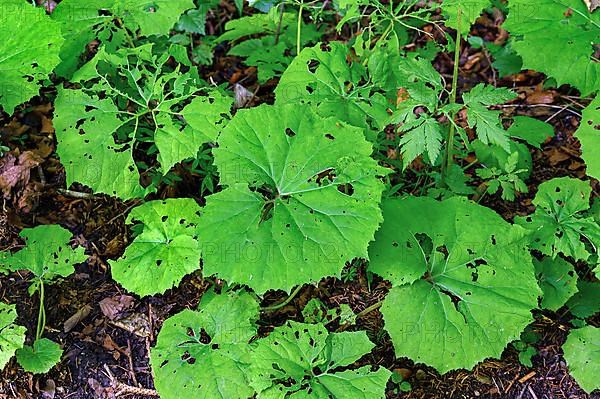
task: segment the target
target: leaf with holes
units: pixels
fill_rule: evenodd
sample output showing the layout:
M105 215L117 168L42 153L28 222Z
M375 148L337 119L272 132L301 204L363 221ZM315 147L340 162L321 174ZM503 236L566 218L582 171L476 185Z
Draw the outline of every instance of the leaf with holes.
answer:
M299 113L296 105L265 106L239 111L221 134L214 155L224 190L209 197L199 224L205 276L217 275L231 283L246 284L259 293L272 289L290 290L296 285L319 280L326 276L338 276L346 263L354 258L367 256L367 246L382 219L379 203L384 186L378 177L388 173L371 158L372 146L365 140L361 130L318 115L308 106Z
M584 217L584 213L590 208L589 203L591 188L588 182L568 177L551 179L541 184L535 198L532 202L536 207L535 213L526 217L518 217L514 220L529 230L530 244L532 248L538 250L544 254L554 257L561 253L579 260L587 260L590 255L586 245L599 249L600 243L600 227L592 217Z
M600 63L594 61L595 46L600 43L600 12L591 13L582 0L541 0L534 2L527 0L510 0L509 5L509 14L503 26L513 36L512 47L523 59L523 67L542 72L555 79L558 85L569 84L579 89L584 96L598 90L600 86Z
M581 145L582 158L584 159L586 166L586 174L600 180L600 158L596 152L600 146L600 94L583 110L581 123L575 134L576 138L580 141Z
M564 356L567 362L570 374L574 377L578 384L588 393L600 388L600 381L597 376L600 375L600 329L592 326L587 326L582 328L572 330L563 346Z
M369 250L371 271L391 281L393 287L385 299L381 310L397 356L407 356L416 362L421 362L432 366L442 373L459 368L470 368L487 357L499 357L508 343L518 338L524 327L532 321L531 310L536 308L538 298L541 294L536 282L534 271L522 228L508 224L501 217L491 210L457 197L440 202L424 197L386 200L383 205L384 222Z
M349 397L363 399L385 399L385 385L392 373L381 366L377 371L372 371L369 366L349 370L334 372L336 368L349 366L366 354L374 347L364 331L354 332L329 333L322 324L306 324L290 321L274 330L269 336L256 342L256 347L251 351L252 361L249 368L250 384L256 391L258 399L267 398L309 398L321 399Z
M249 341L257 332L256 322L259 312L258 304L250 294L243 292L218 295L209 292L204 294L198 311L185 310L166 320L158 336L156 345L151 351L150 357L157 390L163 399L197 398L224 399L246 399L253 396L254 391L248 384L245 370L248 362Z
M54 121L58 143L58 153L66 170L67 184L78 182L89 186L96 192L118 196L124 199L144 196L147 191L140 184L140 175L136 161L136 151L144 151L149 155L157 158L161 168L155 173L166 174L173 165L186 159L195 157L203 143L215 141L219 132L228 118L233 100L201 82L195 70L179 64L173 68L169 57L179 54L181 48L174 45L166 53L156 54L151 44L136 48L120 50L115 54L109 54L103 47L94 58L74 75L73 81L79 83L80 88L59 89Z
M160 35L167 35L183 12L194 7L194 0L156 0L141 2L137 0L62 0L52 14L52 18L61 25L66 41L60 52L61 64L57 67L57 72L60 76L69 77L75 72L81 55L89 43L97 39L114 49L137 37L137 31L141 36Z
M388 118L387 111L389 104L386 98L372 84L368 83L368 72L359 60L346 61L350 55L347 47L341 43L333 42L328 44L328 48L322 50L321 45L304 49L293 61L283 75L275 91L277 104L311 104L315 106L319 114L325 117L332 116L343 122L366 129L369 138L374 138L373 134L383 129Z
M26 246L22 249L13 254L6 252L0 252L0 267L8 271L28 270L32 272L37 280L41 280L45 283L50 283L58 277L66 277L74 272L74 265L85 261L87 257L84 253L84 249L80 247L73 250L69 244L72 233L58 225L42 225L32 228L28 228L21 231L20 236L26 241Z
M63 352L59 344L45 338L42 338L35 341L32 346L25 346L22 348L17 350L16 355L18 361L25 371L37 374L47 373L50 369L60 362Z
M2 39L0 43L0 106L7 114L12 114L16 106L25 102L38 94L41 86L41 81L46 79L60 61L58 54L63 41L59 24L53 22L45 13L42 8L36 8L26 2L18 0L3 0L0 15L0 35Z
M15 324L17 317L15 305L10 305L0 302L0 372L14 355L16 351L22 347L25 341L26 328Z
M200 208L193 199L181 198L161 201L151 201L133 209L127 219L127 223L141 223L143 230L127 248L124 254L120 259L110 262L113 278L126 289L141 296L152 295L162 293L178 284L184 276L198 269L200 264L200 250L196 235L196 226L199 220Z
M543 308L555 311L561 307L578 291L577 284L578 279L573 266L571 264L559 257L553 259L546 257L540 261L534 258L534 264L540 287L543 292L543 297L541 305Z

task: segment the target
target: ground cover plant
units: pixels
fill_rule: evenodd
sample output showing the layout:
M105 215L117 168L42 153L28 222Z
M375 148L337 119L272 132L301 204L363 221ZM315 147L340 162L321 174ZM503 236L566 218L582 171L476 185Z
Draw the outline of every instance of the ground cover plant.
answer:
M587 398L600 396L600 210L597 151L600 134L600 6L593 0L546 0L536 3L514 0L366 1L362 0L142 1L7 0L0 5L0 192L0 397L87 398L303 398L544 397Z

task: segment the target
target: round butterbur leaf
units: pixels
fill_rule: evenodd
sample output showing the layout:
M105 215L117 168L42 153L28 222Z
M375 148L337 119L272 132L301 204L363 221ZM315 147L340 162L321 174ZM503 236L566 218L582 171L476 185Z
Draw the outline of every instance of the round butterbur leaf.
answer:
M41 374L46 373L53 367L60 362L63 352L59 344L46 338L42 338L35 341L32 346L26 346L16 351L17 360L24 370L36 374Z
M417 362L426 363L442 373L459 368L470 368L487 357L499 357L508 343L518 338L524 327L532 321L531 309L535 309L541 292L537 284L531 259L523 237L524 229L509 224L493 211L460 198L454 198L441 202L428 198L407 198L384 201L383 209L385 221L370 248L370 270L391 281L393 286L381 307L386 329L390 334L397 356L406 356Z
M16 350L21 349L25 341L26 328L15 324L17 314L15 305L10 305L0 302L0 370L2 370L14 355Z
M563 346L564 356L567 362L570 374L574 377L577 382L586 392L590 393L595 390L600 389L600 381L597 376L600 375L600 329L592 326L587 326L579 329L572 330Z
M358 257L367 257L367 246L382 219L379 203L384 186L378 177L387 173L370 156L373 147L363 138L362 130L339 123L335 119L319 117L310 107L300 110L295 106L262 106L247 110L240 110L223 131L214 154L224 190L209 197L199 224L199 236L202 242L204 275L217 275L231 283L246 284L259 293L272 289L290 290L297 285L339 275L346 262Z

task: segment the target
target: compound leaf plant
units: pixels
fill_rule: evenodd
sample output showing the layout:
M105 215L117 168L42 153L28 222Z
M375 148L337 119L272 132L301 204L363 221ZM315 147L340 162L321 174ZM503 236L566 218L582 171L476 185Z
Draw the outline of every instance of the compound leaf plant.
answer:
M122 255L108 261L113 279L128 291L141 297L164 294L196 270L216 288L203 294L197 309L185 309L165 320L150 355L156 388L162 398L385 398L391 371L373 363L374 331L359 331L359 318L379 307L396 356L426 364L443 373L500 357L509 343L520 339L537 312L567 312L576 319L563 349L569 370L584 390L591 392L597 385L598 331L592 318L600 309L597 292L600 205L590 205L593 189L588 181L566 176L538 184L530 215L520 211L513 223L467 197L481 201L484 193L510 202L530 189L533 156L554 133L552 125L530 117L506 114L496 106L521 99L516 90L484 83L458 85L464 44L478 42L468 35L475 20L493 4L509 14L503 27L511 33L510 42L491 55L507 52L518 64L547 74L547 84L569 84L586 97L599 91L600 73L594 47L600 42L600 15L576 0L545 0L535 6L521 0L507 2L443 0L440 10L452 35L442 29L434 8L421 2L336 1L323 5L306 0L250 1L251 13L235 0L240 17L207 29L207 11L219 7L219 1L62 0L49 15L24 0L7 0L1 5L13 11L0 14L1 29L12 29L0 45L0 108L9 115L36 96L53 100L56 152L65 170L67 187L79 183L97 193L135 201L125 219L133 237ZM85 261L83 249L70 247L71 233L56 224L23 229L24 249L0 253L0 274L20 272L31 281L29 293L39 297L37 329L31 340L13 304L0 303L0 369L13 358L28 372L45 373L61 360L62 347L46 337L45 287L73 273L74 265ZM314 296L299 319L262 317L286 306L303 287L333 276L345 282L356 277L357 264L364 265L369 282L385 279L390 288L383 300L356 315L350 306L342 303L339 316ZM257 88L274 95L252 108L227 92L242 87L237 76L223 76L233 85L217 85L206 69L214 59L212 49L256 68ZM577 136L589 176L597 179L598 96L583 111ZM188 160L203 179L199 197L176 198L159 188ZM454 52L452 82L433 65L438 51ZM273 289L292 293L280 305L261 307ZM427 36L426 45L408 46L411 34ZM447 44L441 45L430 31L441 33ZM332 38L350 34L347 44Z

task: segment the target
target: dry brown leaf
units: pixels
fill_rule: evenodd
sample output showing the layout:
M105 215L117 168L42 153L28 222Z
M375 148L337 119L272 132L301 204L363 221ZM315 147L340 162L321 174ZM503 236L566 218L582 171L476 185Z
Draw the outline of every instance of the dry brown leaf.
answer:
M17 186L24 187L29 183L30 177L30 170L43 162L43 159L30 151L24 151L18 158L11 153L6 154L2 159L0 165L0 189L3 193L5 198L10 198L12 190Z
M101 310L104 315L111 320L114 320L118 318L122 312L130 308L133 304L135 299L133 297L126 295L117 295L117 296L106 298L100 301L99 304Z
M90 314L92 307L86 304L82 307L72 316L64 322L63 329L65 333L70 331Z
M596 9L600 7L600 0L583 0L586 5L590 11L590 12L594 12Z

